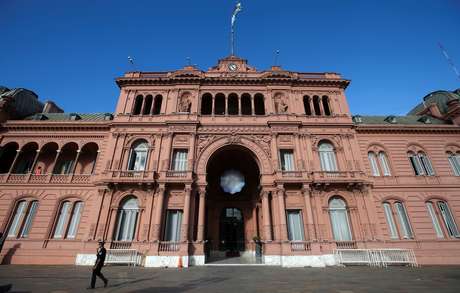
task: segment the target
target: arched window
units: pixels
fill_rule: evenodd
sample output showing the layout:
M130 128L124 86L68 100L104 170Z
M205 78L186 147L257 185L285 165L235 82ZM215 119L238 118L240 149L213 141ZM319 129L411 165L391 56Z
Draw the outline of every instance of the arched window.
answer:
M414 152L409 152L408 155L410 161L416 176L424 175L431 176L435 175L431 162L428 156L423 152L418 152L418 154L412 153Z
M138 217L139 207L137 198L133 196L129 196L123 200L118 211L116 226L114 237L114 241L132 241L135 235Z
M320 98L318 96L314 96L313 99L313 106L315 114L315 115L319 116L322 115L320 108Z
M383 176L391 176L391 173L387 157L385 153L386 152L380 151L379 154L379 160L382 172L383 171Z
M142 95L138 95L135 99L135 100L132 113L134 115L139 115L141 112L143 101L143 97Z
M328 96L323 96L322 99L323 107L324 111L324 115L328 116L332 115L331 114L329 103L329 99Z
M152 95L147 95L144 102L143 111L142 115L150 115L152 107L153 99Z
M225 103L225 95L221 93L217 93L215 97L215 110L214 108L215 113L213 114L218 115L224 115L225 113L226 106Z
M390 234L390 238L394 239L398 239L402 238L406 239L410 239L414 237L407 212L405 207L403 203L399 201L390 200L383 203L385 215L389 229ZM395 215L398 220L399 226L400 227L399 232L394 219Z
M456 152L458 153L447 152L448 160L455 176L460 176L460 153Z
M333 234L335 241L351 241L352 239L348 213L346 205L344 201L340 198L337 197L330 200L329 205L329 211L332 229Z
M312 116L312 110L310 104L310 97L308 96L304 96L303 98L303 102L304 106L305 114L310 116L311 114Z
M238 97L236 94L232 93L228 96L228 104L227 106L229 115L238 115L239 112Z
M33 220L37 210L38 206L38 200L22 200L17 202L9 227L7 237L23 238L27 238L29 235Z
M254 108L255 115L265 115L264 97L262 94L258 93L254 95L254 104L255 110Z
M162 95L156 95L154 99L154 103L152 113L154 115L159 115L161 111L162 103Z
M445 231L449 237L454 238L460 238L460 234L453 215L446 201L440 200L432 200L427 202L426 203L427 209L432 221L434 229L438 238L444 238L444 234L442 229L440 223L439 219L441 219L444 224Z
M322 171L338 171L338 170L335 153L334 148L332 144L328 142L321 142L318 147L319 153L320 162Z
M19 145L15 142L11 142L0 148L0 174L3 174L8 173L13 163L19 149Z
M212 113L212 95L209 93L204 93L201 100L201 114L204 115L211 115Z
M372 176L380 176L380 172L379 170L376 156L374 152L368 152L368 157L371 169L371 172Z
M34 160L36 156L38 148L38 144L34 142L30 142L32 143L28 143L22 147L21 151L18 155L15 165L13 167L12 173L17 174L26 174L31 172L33 167Z
M242 115L252 115L252 108L251 101L251 97L249 94L245 93L243 95L242 93L241 99Z
M135 142L132 147L130 151L130 154L128 164L128 170L137 171L144 171L146 166L148 149L148 144L147 142L143 140L138 140L140 141Z
M79 147L76 143L72 142L70 142L63 146L61 150L58 155L58 158L55 165L53 172L53 174L69 174L74 172L75 164L76 164L75 160L77 156L77 152L79 148Z
M77 233L78 225L80 221L83 203L80 201L64 201L61 205L55 226L53 238L60 239L75 239Z

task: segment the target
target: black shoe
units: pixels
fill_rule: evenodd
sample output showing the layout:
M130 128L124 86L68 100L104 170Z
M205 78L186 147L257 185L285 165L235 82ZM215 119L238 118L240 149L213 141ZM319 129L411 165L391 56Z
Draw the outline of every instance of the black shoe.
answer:
M107 278L104 282L104 288L107 287L108 283L108 279Z

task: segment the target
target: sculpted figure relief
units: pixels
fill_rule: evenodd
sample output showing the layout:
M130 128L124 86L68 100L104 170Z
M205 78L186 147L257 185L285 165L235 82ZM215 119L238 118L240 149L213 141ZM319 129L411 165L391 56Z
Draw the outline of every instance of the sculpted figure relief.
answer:
M287 113L288 111L288 105L285 97L280 94L279 94L275 96L275 108L277 113L282 114Z
M183 94L179 100L178 107L178 112L189 113L190 113L192 103L190 98L190 94Z

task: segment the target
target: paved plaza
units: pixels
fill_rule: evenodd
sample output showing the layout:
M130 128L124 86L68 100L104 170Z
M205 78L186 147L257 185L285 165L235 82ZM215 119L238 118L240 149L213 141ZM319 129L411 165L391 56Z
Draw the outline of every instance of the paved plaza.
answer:
M284 293L307 292L325 292L346 293L369 292L460 292L460 267L428 267L414 268L400 267L382 268L360 267L306 268L287 268L260 266L216 266L194 267L180 270L175 269L130 268L122 266L112 266L104 268L103 273L110 279L108 288L102 288L102 282L98 281L96 290L86 290L90 276L90 267L60 266L31 266L5 265L0 267L0 286L12 284L12 292L160 292L164 293L183 292L198 292L202 293L231 292L239 293L250 292L275 292Z

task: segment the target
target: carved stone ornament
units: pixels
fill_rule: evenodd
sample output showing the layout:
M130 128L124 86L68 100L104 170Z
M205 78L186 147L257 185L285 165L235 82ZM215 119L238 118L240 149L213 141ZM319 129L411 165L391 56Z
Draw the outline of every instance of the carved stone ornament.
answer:
M277 113L282 114L287 113L288 111L288 106L286 98L282 95L281 94L277 94L275 97L275 109Z
M179 98L178 103L178 112L186 113L190 113L192 103L191 100L191 94L189 93L185 93Z

